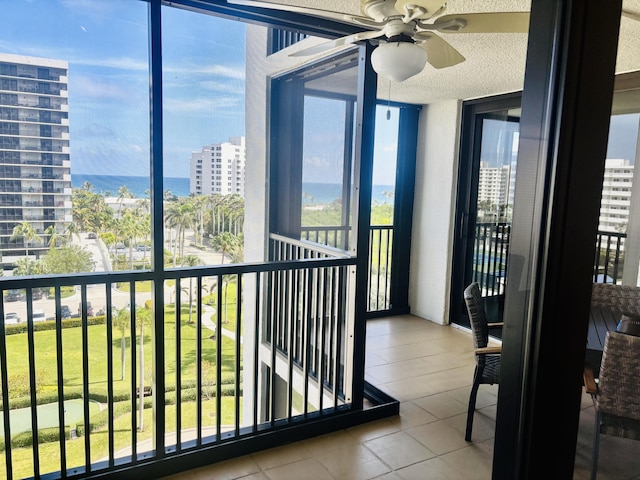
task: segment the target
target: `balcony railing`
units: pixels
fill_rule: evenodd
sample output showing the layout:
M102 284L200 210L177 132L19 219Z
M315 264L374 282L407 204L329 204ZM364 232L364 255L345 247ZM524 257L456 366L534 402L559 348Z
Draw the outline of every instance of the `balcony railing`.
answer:
M9 278L0 282L0 315L7 320L0 322L0 372L2 403L3 462L0 462L0 477L10 479L34 476L81 477L114 473L123 468L141 467L196 452L207 451L217 459L232 443L350 411L353 386L352 364L354 327L351 278L356 259L330 255L323 248L312 254L313 248L277 239L285 252L300 259L263 264L250 264L170 270L162 272L124 272L53 277ZM152 295L156 282L162 282Z
M478 223L475 228L474 245L473 280L479 283L486 296L504 295L504 282L506 275L511 225L507 223ZM619 233L599 231L596 238L596 253L594 261L593 278L593 283L620 283L622 279L626 238L626 233Z
M369 244L369 253L368 312L382 312L391 310L392 306L391 290L392 258L393 237L394 229L392 225L371 225L370 229ZM301 236L304 240L336 248L345 249L348 242L348 237L350 230L350 226L306 226L301 228Z

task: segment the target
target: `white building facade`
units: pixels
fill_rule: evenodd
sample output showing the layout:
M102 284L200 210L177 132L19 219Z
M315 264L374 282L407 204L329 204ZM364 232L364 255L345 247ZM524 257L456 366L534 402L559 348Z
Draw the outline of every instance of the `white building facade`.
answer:
M52 225L59 234L63 232L66 224L72 221L68 107L68 63L65 61L0 53L0 257L23 256L27 246L30 255L48 247L44 232ZM24 239L10 240L15 226L23 222L29 222L42 241L25 245Z
M199 195L222 194L220 195L236 194L244 196L246 154L245 153L245 136L231 137L228 142L214 144L203 147L200 152L192 152L190 163L190 193Z
M605 170L603 184L599 223L599 231L625 233L628 225L630 212L634 171L634 167L628 159L607 159L605 165Z

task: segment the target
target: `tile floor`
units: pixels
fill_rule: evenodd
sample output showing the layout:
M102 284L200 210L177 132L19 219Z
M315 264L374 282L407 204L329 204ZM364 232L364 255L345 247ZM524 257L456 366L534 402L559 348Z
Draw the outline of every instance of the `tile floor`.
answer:
M405 316L372 320L368 322L366 376L369 381L401 402L399 416L370 423L171 476L167 480L241 479L246 480L398 479L443 480L486 480L491 478L491 470L497 394L497 386L480 386L471 444L464 440L467 404L474 366L471 337L468 332L449 326L441 326L414 316ZM640 480L640 442L602 437L598 480ZM593 408L587 395L583 399L574 480L589 478L593 425Z

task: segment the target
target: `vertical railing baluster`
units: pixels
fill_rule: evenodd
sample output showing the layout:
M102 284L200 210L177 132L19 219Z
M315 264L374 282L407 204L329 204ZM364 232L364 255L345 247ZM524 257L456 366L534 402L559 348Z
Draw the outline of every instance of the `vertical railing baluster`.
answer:
M56 312L55 318L56 326L56 358L57 380L58 402L58 421L60 437L59 436L60 459L60 470L63 476L66 476L66 444L65 427L64 388L63 354L62 331L62 320L61 315L58 315L58 304L60 304L60 286L55 286L54 290L55 294Z
M331 270L331 358L331 386L333 389L333 407L336 411L338 407L338 385L337 381L338 377L338 352L339 348L338 337L338 311L340 299L339 285L340 271L340 267L332 267Z
M326 323L327 301L327 268L320 268L320 284L319 295L320 303L319 307L320 313L318 321L318 329L320 333L320 337L319 341L320 345L319 352L319 365L317 378L317 382L319 390L319 411L322 413L324 405L324 380L326 368L325 354L326 346Z
M305 274L306 286L304 293L304 306L303 310L304 314L303 321L304 336L303 349L303 367L304 371L303 398L303 415L306 419L308 415L309 381L310 370L311 330L311 319L312 288L312 278L313 272L309 269L304 269Z
M381 230L377 232L378 244L378 259L377 263L376 286L376 299L375 306L376 304L376 310L380 309L379 308L380 290L380 273L381 263L382 241L382 234Z
M175 334L176 388L176 452L181 452L182 438L181 432L182 428L182 413L181 390L182 379L181 342L181 277L175 278L175 316L174 320L175 328ZM196 432L200 432L199 416L196 413ZM199 358L196 354L196 365L199 365ZM197 408L200 404L199 397L196 402Z
M202 423L203 419L203 408L202 404L203 400L202 387L202 363L203 359L202 340L203 342L202 333L203 328L202 319L202 312L200 308L201 302L199 299L198 306L198 312L196 316L196 350L195 354L196 366L196 446L202 446L202 436L203 427ZM200 293L202 289L202 277L198 277L197 288ZM180 389L180 404L181 402L181 387ZM182 363L178 364L182 367ZM216 330L216 336L218 333Z
M368 273L367 277L368 281L368 299L367 297L368 310L374 310L372 297L373 291L372 292L373 284L373 241L375 233L372 228L369 235L369 247L368 256L369 260L368 265Z
M293 396L293 374L294 352L294 340L295 330L294 328L296 321L295 309L297 304L296 299L297 291L295 281L294 281L296 270L288 270L288 282L290 286L289 293L289 318L288 344L287 367L288 372L287 391L287 420L291 421L293 406L292 407Z
M11 439L10 418L10 405L8 379L8 372L5 321L0 321L0 374L1 390L3 402L2 410L3 420L3 431L5 439ZM12 461L12 450L11 441L5 441L5 464L7 480L12 480L13 476ZM0 291L1 296L0 299L0 318L5 319L4 302L4 291Z
M334 403L338 406L338 394L345 389L342 388L342 379L344 378L342 368L343 363L342 358L344 350L343 343L342 330L346 313L346 282L345 280L347 267L339 267L338 290L338 300L336 324L336 361L334 377L335 378L334 397Z
M257 431L258 419L258 407L259 391L259 363L258 359L259 355L259 348L261 337L260 335L261 325L262 298L261 291L261 272L256 272L255 299L255 315L254 338L253 365L253 419L252 431L255 433Z
M387 309L391 308L389 292L391 271L392 265L391 266L392 257L391 253L392 249L393 235L393 227L389 227L391 228L387 228L387 240L385 258L386 262L385 263L384 291L384 308Z
M331 267L327 270L329 275L328 284L329 284L327 298L328 304L328 318L329 346L327 372L327 383L329 388L335 389L335 378L334 374L335 358L335 354L336 352L334 343L335 341L334 329L335 321L335 280L336 267ZM335 409L337 405L334 400L332 407Z
M137 337L136 328L135 299L134 282L129 282L129 288L130 292L129 301L130 326L131 366L131 408L131 445L132 451L131 456L131 460L134 465L137 461L137 425L138 399L136 379L137 377L137 357L136 353Z
M240 433L240 369L242 350L241 351L242 329L242 280L243 278L241 274L237 274L236 303L236 316L235 349L235 383L234 387L235 409L235 436L238 437Z
M114 406L114 384L113 369L114 365L112 344L113 340L113 312L112 289L112 284L108 281L105 285L106 300L105 311L106 320L107 338L107 366L108 370L107 379L107 396L108 400L107 404L108 416L108 449L109 467L115 466L115 457ZM56 293L56 297L60 296Z
M218 309L216 319L216 403L216 442L221 442L221 418L222 414L221 397L222 367L222 299L222 287L223 275L218 274L217 279L218 284L217 295L217 301Z
M81 307L82 355L82 371L83 393L84 425L85 465L86 471L91 471L91 445L90 438L91 434L90 429L89 384L89 349L88 326L86 307L87 290L86 284L81 284ZM56 317L61 316L61 312L56 312Z
M40 474L39 467L39 450L38 433L37 410L36 383L35 372L36 372L35 357L35 345L34 330L32 296L30 294L31 289L27 289L27 329L28 351L29 378L30 394L31 421L33 444L33 451L32 449L34 468L34 478L38 478Z
M271 323L271 351L269 379L269 391L266 392L270 399L269 406L269 420L272 428L275 424L275 391L276 369L276 365L277 333L276 331L278 322L276 318L277 313L276 309L277 297L277 285L276 278L279 272L273 271L269 273L272 280L272 284L275 284L274 291L270 292L270 295L274 311L270 319Z

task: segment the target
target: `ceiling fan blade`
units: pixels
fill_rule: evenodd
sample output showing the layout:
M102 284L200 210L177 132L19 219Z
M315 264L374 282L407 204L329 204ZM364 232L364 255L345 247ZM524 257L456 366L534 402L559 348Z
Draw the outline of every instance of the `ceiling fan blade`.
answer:
M371 22L370 18L355 15L345 12L339 12L328 10L304 7L301 6L257 0L227 0L227 3L232 4L251 7L265 8L269 9L285 11L315 16L350 23L353 21Z
M633 20L640 21L640 13L635 12L628 10L622 9L622 16Z
M441 10L446 3L446 0L396 0L395 5L395 10L402 15L406 14L408 10L413 10L417 8L421 8L425 10L425 13L416 18L428 19Z
M364 40L380 37L384 35L384 31L380 30L373 31L367 31L342 37L291 53L289 56L296 57L307 56L325 52L342 46Z
M442 16L436 19L431 28L444 33L528 33L530 12L498 12L496 13L454 14Z
M427 62L435 68L439 69L453 66L465 61L465 57L446 41L440 37L432 33L424 32L413 37L418 41L420 46L426 50L427 54ZM424 40L423 43L419 41Z

